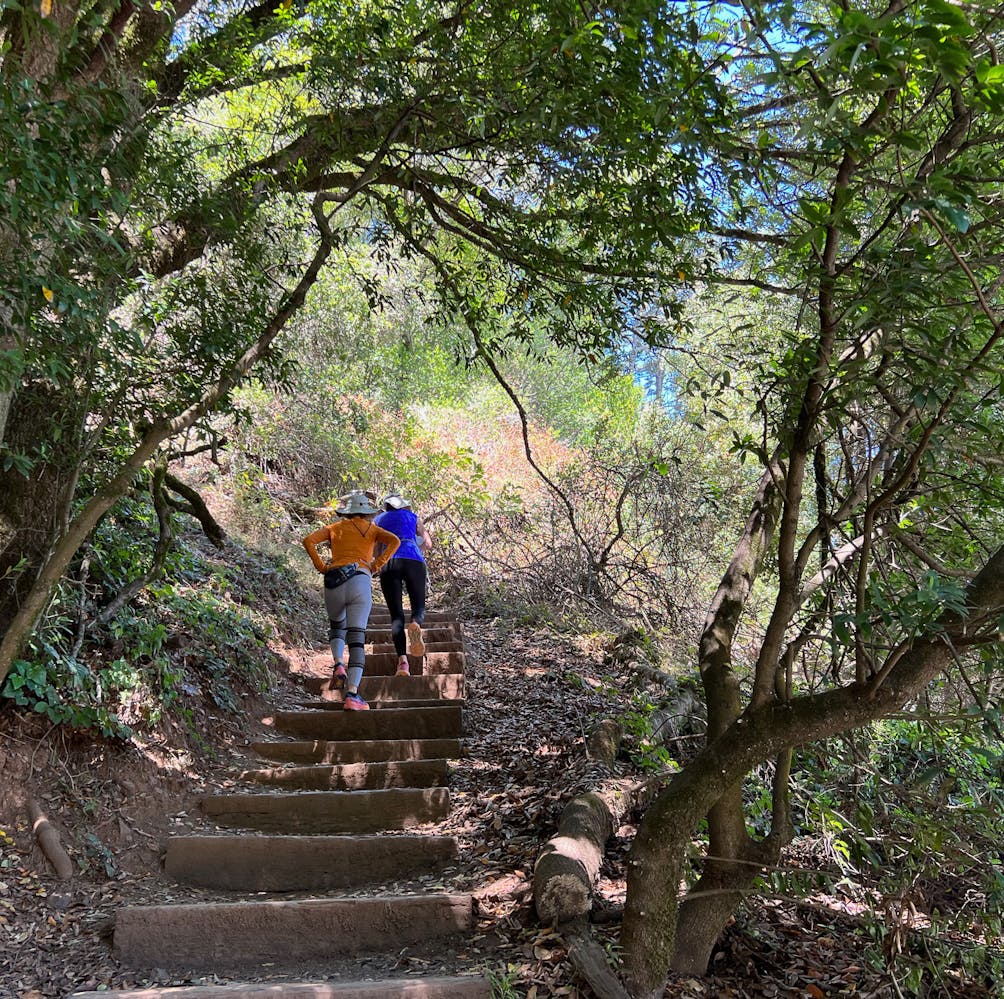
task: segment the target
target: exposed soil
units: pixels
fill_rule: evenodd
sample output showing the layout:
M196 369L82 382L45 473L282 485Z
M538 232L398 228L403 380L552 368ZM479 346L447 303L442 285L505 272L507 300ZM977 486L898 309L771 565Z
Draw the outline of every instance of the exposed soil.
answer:
M126 747L47 730L34 715L0 714L0 826L0 998L54 999L78 990L228 980L172 977L152 969L122 968L110 950L110 929L117 906L195 895L161 879L159 867L163 840L171 831L198 826L197 800L204 790L232 785L236 772L251 762L246 746L267 731L261 720L273 710L302 702L301 675L327 667L326 656L310 648L277 649L272 692L264 698L245 692L243 717L200 707L188 725L165 728L157 738ZM594 721L627 686L631 667L606 658L599 643L562 641L541 633L507 633L499 622L468 621L467 757L458 763L451 781L453 808L449 821L428 829L459 838L460 861L425 885L476 892L479 906L479 931L459 955L411 948L363 963L374 976L393 968L433 973L490 969L497 982L521 997L590 996L570 965L561 935L536 924L529 883L539 847L554 833L563 805L608 772L585 758L583 742ZM821 896L807 904L783 899L751 901L726 933L713 959L714 975L701 980L679 977L669 981L667 997L892 997L905 994L884 969L871 966L864 955L869 940L855 900ZM610 949L616 948L618 907L624 899L624 860L634 829L625 824L611 842L599 886L597 938ZM79 872L70 882L57 881L28 827L26 805L33 797L54 823ZM931 995L970 999L997 994L992 983L971 982L948 969ZM813 843L797 841L784 862L796 866L827 865ZM303 977L348 973L336 962L299 969Z

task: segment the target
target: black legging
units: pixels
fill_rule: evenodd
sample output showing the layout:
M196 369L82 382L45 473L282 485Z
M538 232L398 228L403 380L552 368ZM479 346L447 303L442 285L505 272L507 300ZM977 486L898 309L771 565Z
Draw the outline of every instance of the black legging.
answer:
M406 650L405 617L403 606L403 590L407 590L411 611L411 620L421 625L424 621L426 598L426 562L410 558L392 558L385 565L380 575L380 584L391 619L391 632L396 653L399 657L404 655Z

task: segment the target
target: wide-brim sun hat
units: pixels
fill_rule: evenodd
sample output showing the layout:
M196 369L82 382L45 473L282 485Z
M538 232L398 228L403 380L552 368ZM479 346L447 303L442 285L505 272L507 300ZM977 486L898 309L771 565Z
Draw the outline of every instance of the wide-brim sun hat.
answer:
M336 510L337 514L345 516L356 514L374 514L380 512L379 508L375 506L367 493L360 491L354 491L340 498Z
M382 506L387 510L398 510L410 507L410 502L399 494L395 493L391 493L384 497L381 501Z

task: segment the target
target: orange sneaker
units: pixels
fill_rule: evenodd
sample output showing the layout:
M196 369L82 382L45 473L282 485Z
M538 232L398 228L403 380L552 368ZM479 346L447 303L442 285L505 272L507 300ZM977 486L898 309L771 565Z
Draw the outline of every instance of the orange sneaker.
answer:
M359 694L350 692L345 695L343 703L343 710L363 711L369 710L369 705Z
M340 663L335 666L331 680L331 689L336 690L343 690L347 681L347 674L345 666Z
M423 639L421 626L417 622L412 622L407 626L408 646L408 655L418 657L424 656L425 652L425 645Z

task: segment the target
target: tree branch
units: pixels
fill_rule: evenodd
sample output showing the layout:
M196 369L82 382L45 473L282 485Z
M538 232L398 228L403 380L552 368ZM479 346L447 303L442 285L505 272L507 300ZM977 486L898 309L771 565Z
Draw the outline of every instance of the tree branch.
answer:
M107 510L128 491L135 476L155 453L163 442L185 430L215 408L263 356L294 313L299 309L333 248L326 220L315 204L314 215L321 235L316 249L299 282L285 297L271 320L257 339L225 373L195 402L173 417L160 417L146 432L138 445L113 476L83 505L65 531L55 544L0 643L0 684L4 680L24 646L38 617L42 612L73 556Z

